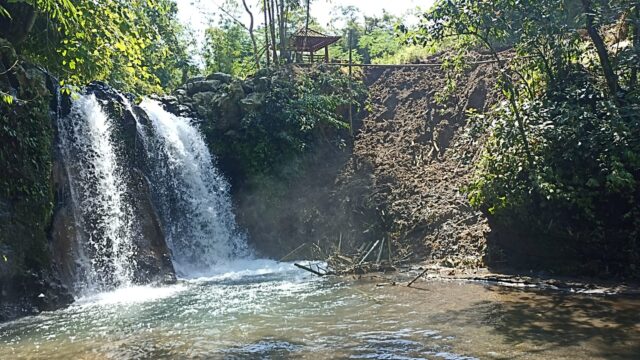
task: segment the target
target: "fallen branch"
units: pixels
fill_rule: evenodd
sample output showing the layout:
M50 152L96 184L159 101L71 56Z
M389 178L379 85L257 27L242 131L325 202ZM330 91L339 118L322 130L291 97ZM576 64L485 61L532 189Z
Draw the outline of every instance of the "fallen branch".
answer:
M322 277L328 275L333 275L333 272L330 272L322 273L318 271L304 265L298 264L299 263L294 263L295 266L299 268L312 273L318 276Z
M411 287L412 284L425 274L426 274L429 269L428 266L425 270L416 277L410 282L408 283L407 287Z

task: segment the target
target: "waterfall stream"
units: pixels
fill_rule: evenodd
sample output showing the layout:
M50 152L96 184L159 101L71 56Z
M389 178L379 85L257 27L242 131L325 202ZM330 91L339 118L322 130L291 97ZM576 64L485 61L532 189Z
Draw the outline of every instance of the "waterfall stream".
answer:
M114 138L112 121L103 110L94 95L84 95L75 101L67 118L61 122L59 128L64 159L69 176L71 190L73 194L75 218L78 226L82 231L78 240L78 252L81 256L76 261L80 270L76 272L75 284L79 292L105 289L110 287L127 285L131 283L136 260L132 244L137 225L130 206L126 200L125 174L119 163L119 157L113 142Z
M214 166L214 162L202 135L191 119L176 116L164 110L158 101L146 99L140 105L150 118L155 138L144 138L143 141L152 165L151 176L153 191L155 195L176 270L180 276L190 276L200 273L205 273L215 266L248 253L243 236L237 230L229 193L229 184Z

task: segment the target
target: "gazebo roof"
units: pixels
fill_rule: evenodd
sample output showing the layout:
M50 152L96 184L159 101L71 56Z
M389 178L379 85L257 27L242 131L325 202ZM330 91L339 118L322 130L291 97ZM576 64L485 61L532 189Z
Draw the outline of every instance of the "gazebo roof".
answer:
M292 50L303 52L314 52L335 43L342 38L339 36L329 36L309 28L307 33L304 28L294 33L290 40L290 45Z

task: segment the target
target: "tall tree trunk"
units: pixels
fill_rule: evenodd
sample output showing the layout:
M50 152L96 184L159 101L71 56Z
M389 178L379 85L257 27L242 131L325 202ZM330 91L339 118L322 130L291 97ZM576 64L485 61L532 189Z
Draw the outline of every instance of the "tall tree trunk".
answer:
M250 18L250 23L248 29L250 36L252 42L254 55L257 70L258 69L260 69L260 61L257 47L257 43L255 38L254 29L254 18L252 13L249 7L246 2L246 0L242 0L244 7Z
M277 40L275 28L275 24L274 20L275 18L274 13L275 7L274 0L268 0L269 14L270 30L272 41L273 61L275 65L279 64L277 44Z
M265 48L267 67L270 66L270 51L269 46L270 48L269 33L268 11L268 9L267 0L263 0L264 25L265 39L265 44L266 48Z
M620 100L619 96L620 90L618 79L613 69L606 46L595 24L595 15L593 11L591 0L582 0L583 10L585 14L587 31L596 49L603 71L608 88L615 102L619 104Z
M280 49L280 56L285 62L289 63L290 59L288 55L286 40L286 32L285 28L286 24L285 11L284 0L277 0L279 7L279 17L278 15L279 23Z
M309 29L310 13L310 0L306 0L306 13L305 26L305 30L307 33Z
M633 48L636 56L636 60L632 68L629 89L630 92L635 90L635 88L638 82L638 72L640 65L640 5L636 5L633 10Z
M306 9L305 28L305 35L303 43L303 49L306 48L308 35L309 30L310 12L310 0L306 0Z

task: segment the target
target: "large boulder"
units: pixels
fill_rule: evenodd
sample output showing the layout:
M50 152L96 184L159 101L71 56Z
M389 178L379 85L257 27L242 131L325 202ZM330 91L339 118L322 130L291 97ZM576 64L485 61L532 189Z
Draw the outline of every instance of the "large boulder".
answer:
M213 80L218 81L225 84L231 83L233 79L233 77L229 74L224 73L220 72L216 72L212 74L211 74L206 77L207 80Z
M223 85L221 81L215 80L205 80L201 81L195 81L189 82L185 84L185 88L187 95L192 96L198 93L210 91L216 91L220 89Z
M230 75L222 73L215 73L204 78L200 77L192 79L174 92L173 96L164 97L159 99L163 104L166 110L178 115L194 117L205 122L207 127L223 131L227 131L238 128L241 120L246 110L251 110L259 105L259 96L254 96L245 100L248 93L252 93L253 85L240 80L235 79Z

